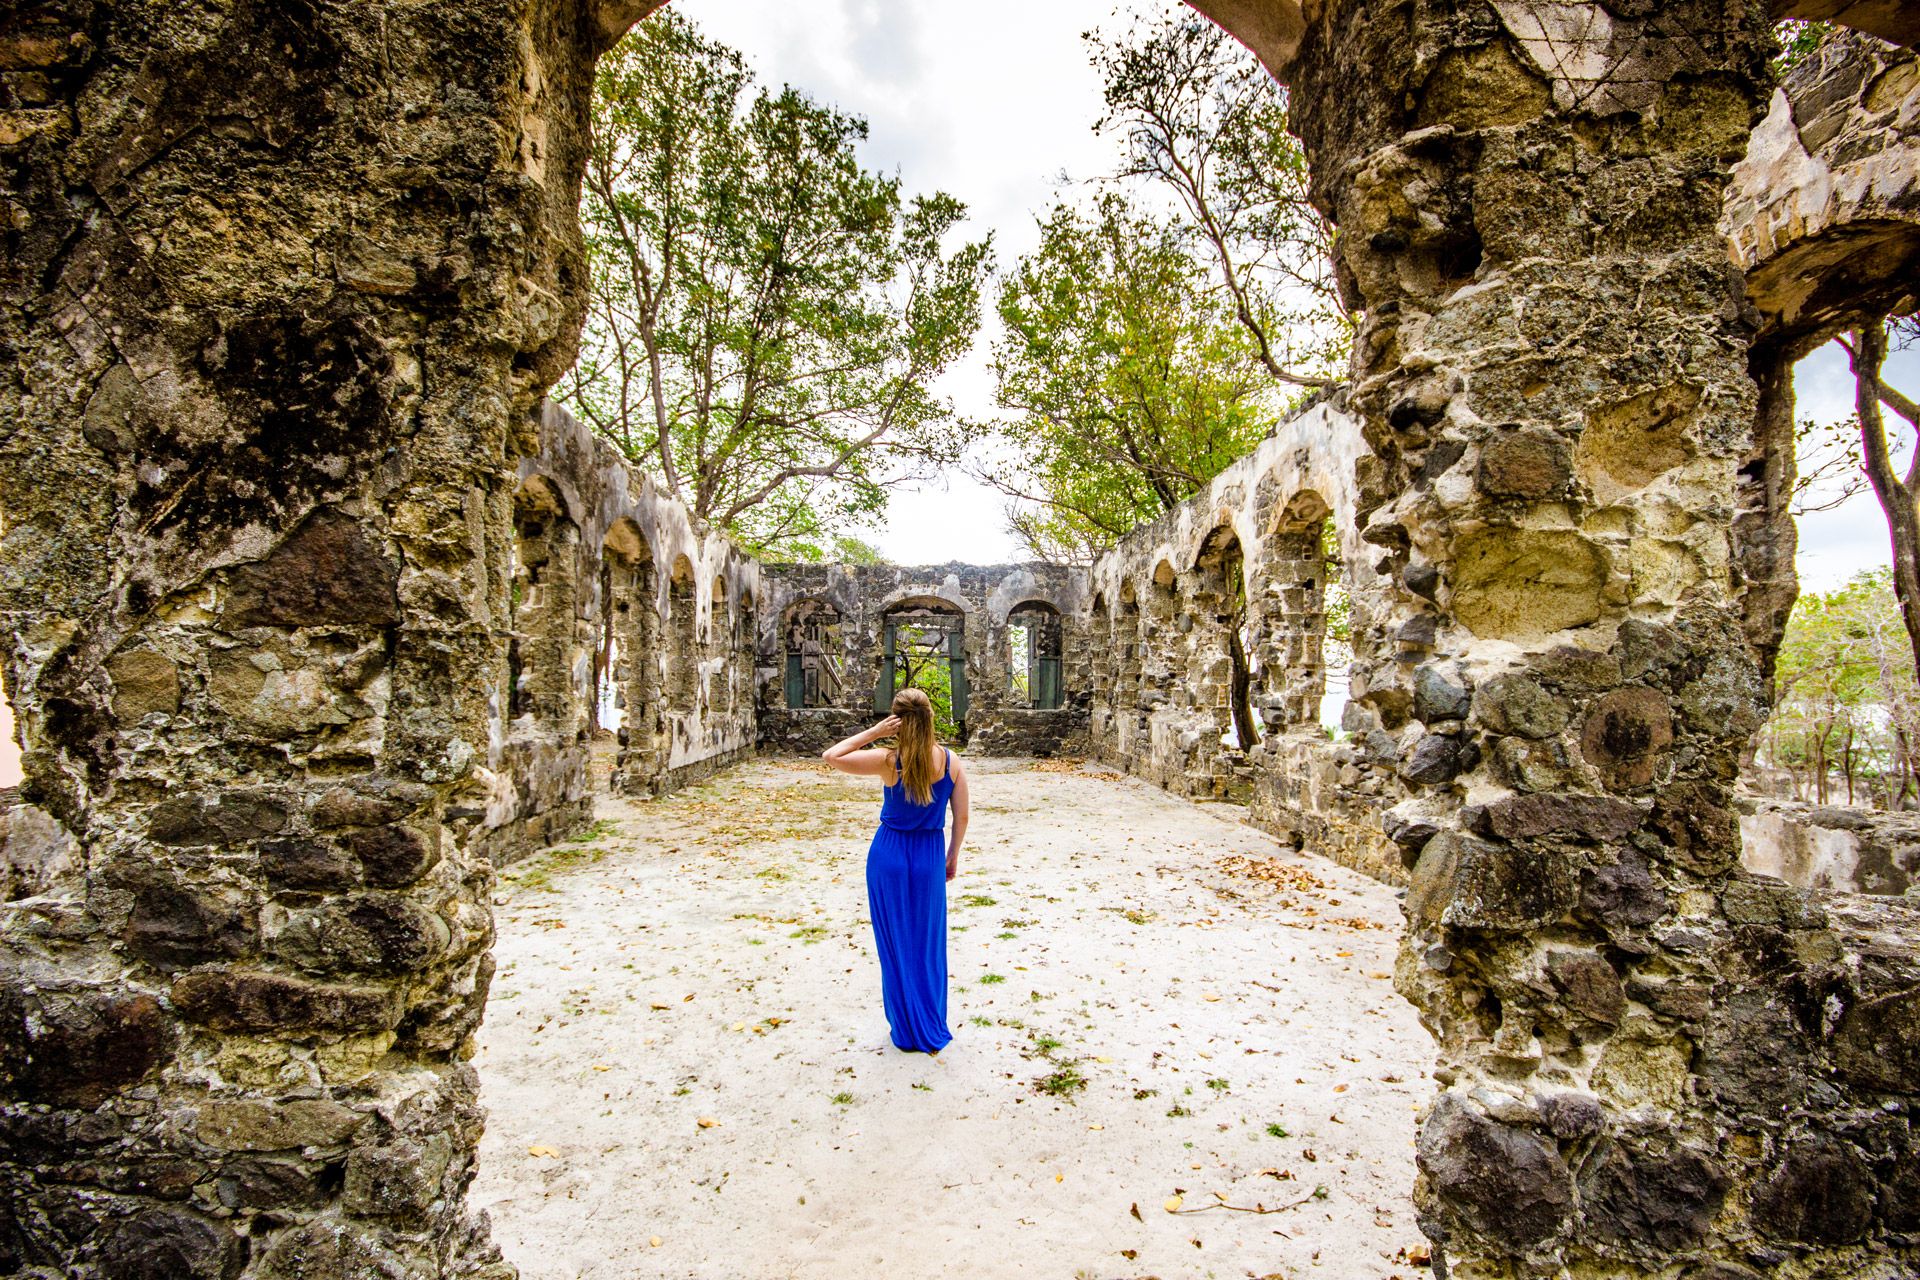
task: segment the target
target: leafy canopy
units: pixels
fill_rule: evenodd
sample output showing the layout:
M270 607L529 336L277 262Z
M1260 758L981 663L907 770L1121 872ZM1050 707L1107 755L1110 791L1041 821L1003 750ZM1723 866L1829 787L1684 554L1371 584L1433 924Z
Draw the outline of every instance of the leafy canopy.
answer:
M992 355L1002 417L997 430L1012 454L991 477L1003 490L1029 501L1012 515L1016 530L1038 554L1069 560L1087 560L1141 523L1177 506L1261 438L1274 420L1267 378L1250 335L1233 321L1177 227L1140 210L1117 192L1107 192L1087 212L1058 204L1041 224L1041 244L1003 280L998 304L1004 332Z
M943 192L903 199L898 179L865 170L856 154L866 123L793 90L759 90L738 52L707 39L677 11L667 10L642 23L598 64L581 213L590 273L589 313L579 360L556 393L566 405L659 479L701 522L724 529L751 552L773 559L819 559L885 508L888 489L957 459L968 436L931 384L973 342L991 253L986 240L944 249L965 215L965 205Z

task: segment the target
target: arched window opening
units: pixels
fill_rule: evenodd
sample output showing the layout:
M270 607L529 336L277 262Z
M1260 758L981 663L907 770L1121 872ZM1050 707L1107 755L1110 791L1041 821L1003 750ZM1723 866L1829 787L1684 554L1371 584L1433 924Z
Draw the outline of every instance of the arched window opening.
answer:
M1262 730L1252 704L1252 681L1248 655L1248 616L1243 555L1239 539L1231 529L1223 525L1207 536L1195 566L1200 578L1200 604L1211 611L1213 621L1224 631L1228 671L1224 694L1227 704L1229 724L1224 727L1226 744L1245 750L1258 744Z
M604 539L600 584L601 628L594 666L596 727L614 732L628 731L629 736L642 725L641 717L652 701L648 688L657 638L652 554L646 540L632 520L623 518L615 523Z
M668 696L673 709L682 713L698 710L701 666L697 634L697 598L693 565L684 554L675 558L670 575L668 607L669 649L670 658Z
M836 706L844 699L844 672L841 656L841 615L831 604L816 600L802 600L789 607L784 616L785 669L783 682L786 706L791 709L816 709Z
M1328 620L1331 598L1345 599L1338 589L1338 552L1332 541L1328 505L1311 491L1297 494L1277 514L1263 548L1261 576L1263 580L1261 642L1264 694L1261 707L1270 725L1317 726L1329 677ZM1344 681L1344 655L1332 655L1338 680Z
M883 651L875 694L875 710L885 712L898 690L913 686L926 692L933 704L937 731L943 736L964 742L970 690L965 651L964 615L950 603L933 599L904 601L885 612L883 626Z
M1063 629L1061 616L1053 606L1038 601L1021 604L1010 613L1007 626L1008 702L1013 706L1044 710L1058 709L1063 703L1062 678Z

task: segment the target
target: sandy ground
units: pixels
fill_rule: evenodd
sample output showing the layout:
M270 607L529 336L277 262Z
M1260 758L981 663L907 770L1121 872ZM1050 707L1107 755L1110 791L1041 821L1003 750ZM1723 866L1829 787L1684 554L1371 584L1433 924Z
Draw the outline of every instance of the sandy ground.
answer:
M499 967L478 1059L490 1118L474 1200L491 1211L499 1244L529 1280L671 1277L999 1278L1316 1276L1336 1280L1427 1276L1403 1252L1420 1244L1410 1205L1414 1108L1429 1092L1430 1041L1387 980L1400 917L1392 891L1327 861L1285 850L1223 807L1194 805L1109 771L1051 763L974 760L971 845L949 893L952 1045L934 1059L889 1044L866 909L862 858L877 814L878 786L806 763L761 761L661 801L601 801L602 822L587 839L515 867L499 888Z

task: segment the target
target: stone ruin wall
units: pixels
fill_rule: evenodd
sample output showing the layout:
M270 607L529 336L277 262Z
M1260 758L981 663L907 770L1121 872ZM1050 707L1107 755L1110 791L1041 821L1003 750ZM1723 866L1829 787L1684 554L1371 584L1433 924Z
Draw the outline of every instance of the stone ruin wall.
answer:
M1384 587L1361 536L1355 475L1368 448L1341 391L1290 416L1249 455L1231 465L1189 502L1133 533L1092 565L1086 636L1090 658L1090 737L1098 758L1193 799L1246 802L1254 823L1385 881L1405 882L1401 856L1383 832L1381 813L1402 794L1379 759L1397 760L1400 742L1370 727L1349 742L1332 742L1319 719L1325 686L1326 599L1330 580L1337 579L1349 593L1353 634L1364 644ZM1242 747L1232 715L1234 666L1229 599L1236 591L1244 601L1244 676L1262 737ZM1221 576L1233 564L1242 576L1237 588ZM1323 531L1331 526L1332 562L1323 553Z
M980 755L1053 756L1084 742L1088 703L1098 696L1090 670L1082 617L1087 592L1085 571L1041 563L996 566L770 566L764 569L765 596L759 613L756 652L760 743L777 751L816 752L874 722L885 711L877 703L887 614L898 607L930 605L955 612L962 620L970 708L965 725L967 750ZM1059 620L1062 634L1062 701L1054 710L1014 704L1009 666L1008 619L1017 609L1042 604ZM837 694L824 706L789 708L783 683L788 651L787 629L798 609L825 604L837 617L838 647L823 656L837 671Z
M755 733L752 669L753 619L762 570L722 537L696 530L685 508L564 410L548 401L538 411L539 449L519 461L509 598L513 617L503 687L490 708L489 783L480 848L497 866L551 843L591 820L593 789L656 794L715 771L754 749Z
M753 575L579 452L567 469L526 468L553 440L540 396L570 361L583 279L575 210L591 60L653 3L153 7L54 0L0 17L6 381L0 384L0 603L30 799L70 836L34 893L0 905L0 1269L24 1275L219 1278L511 1275L463 1198L481 1120L469 1058L490 975L492 858L571 817L583 700L609 620L639 599L643 535L659 622L688 628L692 665L602 664L640 720L616 769L634 786L669 785L745 746L735 640ZM1920 921L1909 898L1818 894L1740 870L1734 774L1760 712L1781 544L1749 535L1778 521L1777 401L1754 354L1770 323L1719 232L1723 191L1768 108L1764 24L1796 8L1691 0L1657 6L1457 0L1402 6L1207 0L1289 82L1319 201L1338 217L1340 281L1363 316L1339 439L1359 438L1348 500L1323 476L1312 493L1353 520L1342 549L1358 598L1352 732L1377 772L1335 775L1413 864L1397 983L1436 1038L1440 1093L1421 1121L1416 1206L1453 1277L1894 1278L1920 1269ZM1184 794L1259 799L1311 722L1307 525L1322 515L1247 470L1242 492L1138 535L1165 548L1142 584L1128 552L1074 614L1115 624L1138 608L1138 671L1096 639L1079 690L1102 689L1101 661L1141 692L1087 708L1089 741L1142 754ZM1218 656L1241 610L1266 627L1220 706ZM1240 690L1277 729L1237 760L1220 743ZM1860 21L1912 42L1911 6L1859 5ZM1883 118L1865 79L1847 119Z

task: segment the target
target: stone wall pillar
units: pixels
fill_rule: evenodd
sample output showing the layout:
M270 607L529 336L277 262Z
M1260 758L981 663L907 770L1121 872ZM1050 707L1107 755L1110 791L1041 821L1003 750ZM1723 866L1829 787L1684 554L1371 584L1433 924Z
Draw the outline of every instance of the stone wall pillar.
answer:
M1357 640L1353 692L1366 726L1397 735L1408 792L1389 827L1415 861L1398 982L1438 1041L1440 1091L1420 1130L1418 1208L1456 1277L1671 1274L1676 1260L1727 1265L1686 1275L1739 1276L1772 1245L1755 1238L1747 1186L1778 1153L1761 1109L1713 1073L1739 1022L1725 997L1742 971L1738 824L1729 802L1739 752L1762 712L1759 664L1744 624L1730 538L1756 416L1739 277L1716 230L1724 186L1765 101L1765 12L1761 6L1718 0L1647 6L1428 0L1412 5L1329 5L1308 31L1291 73L1296 121L1312 157L1318 195L1338 217L1341 276L1363 314L1351 395L1376 455L1361 464L1365 535L1396 585Z
M510 1275L463 1202L480 1123L468 1053L490 976L489 866L467 844L484 811L488 700L502 684L515 456L532 448L536 397L571 357L581 275L574 207L591 48L588 15L567 3L145 5L57 0L0 16L4 381L0 383L0 597L7 683L26 741L26 791L77 838L74 870L46 893L0 907L0 1273L184 1278Z

